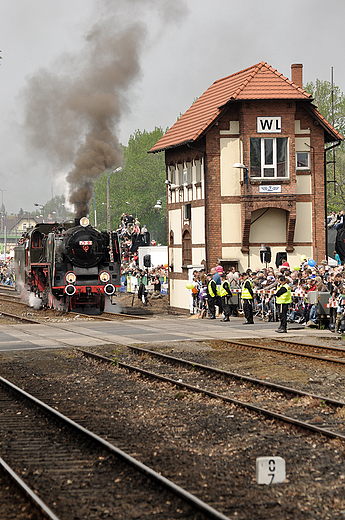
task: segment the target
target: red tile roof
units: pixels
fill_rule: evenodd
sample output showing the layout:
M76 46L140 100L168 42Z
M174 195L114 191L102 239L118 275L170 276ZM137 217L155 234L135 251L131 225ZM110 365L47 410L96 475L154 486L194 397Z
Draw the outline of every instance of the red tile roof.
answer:
M277 71L265 62L262 62L253 66L214 82L181 117L151 149L150 152L157 152L189 142L195 141L219 115L226 104L232 100L267 99L285 99L311 101L311 95ZM340 136L327 121L323 118L331 130Z

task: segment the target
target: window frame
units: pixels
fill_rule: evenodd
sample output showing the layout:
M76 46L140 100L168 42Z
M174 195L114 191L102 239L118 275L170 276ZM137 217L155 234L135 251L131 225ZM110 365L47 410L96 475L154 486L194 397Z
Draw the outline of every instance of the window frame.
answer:
M296 151L296 170L300 171L301 170L310 170L310 152L308 151ZM308 161L308 165L306 166L298 166L298 154L306 154L307 156Z
M169 165L168 168L168 180L172 183L170 184L175 185L176 170L175 165Z
M271 137L250 137L250 180L287 180L290 178L289 171L289 137L283 136L275 137L269 136ZM286 175L284 176L278 176L278 140L284 140L286 149L285 171ZM259 169L259 166L255 166L252 154L252 147L254 152L255 147L251 140L260 140L260 175L253 175L252 171L254 168ZM266 152L268 149L268 141L272 141L272 148L271 152L272 158L272 162L266 162L267 155ZM272 169L274 170L274 175L265 175L265 170ZM258 159L257 155L255 159Z
M194 163L195 165L195 183L198 183L202 181L202 163L200 159L195 159Z
M182 263L184 266L193 264L192 263L192 241L191 232L187 229L186 228L183 232L182 237Z
M31 236L31 248L34 249L40 249L42 246L42 236L40 232L38 231L34 231ZM38 238L38 245L35 245L36 242L35 241L36 238Z

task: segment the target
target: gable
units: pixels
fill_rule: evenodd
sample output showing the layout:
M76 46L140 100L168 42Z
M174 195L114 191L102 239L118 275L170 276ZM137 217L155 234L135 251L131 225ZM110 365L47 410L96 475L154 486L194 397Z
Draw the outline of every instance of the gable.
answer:
M194 141L199 138L220 115L229 102L244 100L262 100L285 99L311 102L311 95L277 71L265 62L262 62L253 66L214 82L150 150L151 153L182 145ZM328 124L330 129L334 130L328 122L324 120Z

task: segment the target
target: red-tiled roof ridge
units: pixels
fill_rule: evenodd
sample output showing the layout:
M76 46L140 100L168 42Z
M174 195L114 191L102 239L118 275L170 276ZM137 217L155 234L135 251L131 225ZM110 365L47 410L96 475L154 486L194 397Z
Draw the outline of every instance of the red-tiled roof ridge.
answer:
M234 92L233 98L236 98L238 95L245 87L257 73L262 67L267 62L261 62L258 64L253 66L252 68L255 67L253 71L243 83L242 86L239 87L235 93ZM243 71L242 71L243 73L246 69ZM219 80L217 81L221 81L223 80Z
M266 62L262 61L262 62L256 64L241 70L229 75L214 81L213 84L213 85L228 79L230 78L234 78L234 77L254 69L254 72L257 70L255 69L259 70L259 67Z
M308 98L311 99L311 94L307 92L300 86L296 84L287 77L286 77L276 69L275 69L270 65L265 62L262 62L266 67L281 79L282 79L287 83L292 86L301 93L305 95L307 99Z
M302 87L294 83L267 63L263 61L252 66L215 81L188 109L174 124L158 142L151 148L150 152L155 152L192 142L199 138L205 131L217 118L229 101L257 99L290 99L311 101L311 94L307 93ZM325 120L330 127L329 123Z

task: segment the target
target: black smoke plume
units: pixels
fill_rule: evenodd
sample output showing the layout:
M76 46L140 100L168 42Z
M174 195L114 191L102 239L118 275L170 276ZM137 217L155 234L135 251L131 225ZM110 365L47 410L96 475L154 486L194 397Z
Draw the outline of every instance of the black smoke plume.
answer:
M54 70L42 69L29 78L23 93L25 105L25 129L31 150L40 151L54 168L70 169L67 178L69 185L70 201L75 207L76 217L80 217L89 213L89 205L93 192L94 182L105 169L120 167L122 159L122 150L117 137L121 118L129 108L127 94L130 87L141 75L140 56L146 37L146 25L141 21L132 22L142 14L148 15L153 9L162 21L175 22L185 10L183 0L170 1L164 0L102 0L97 5L98 20L86 36L83 48L79 52L65 54L54 63Z

